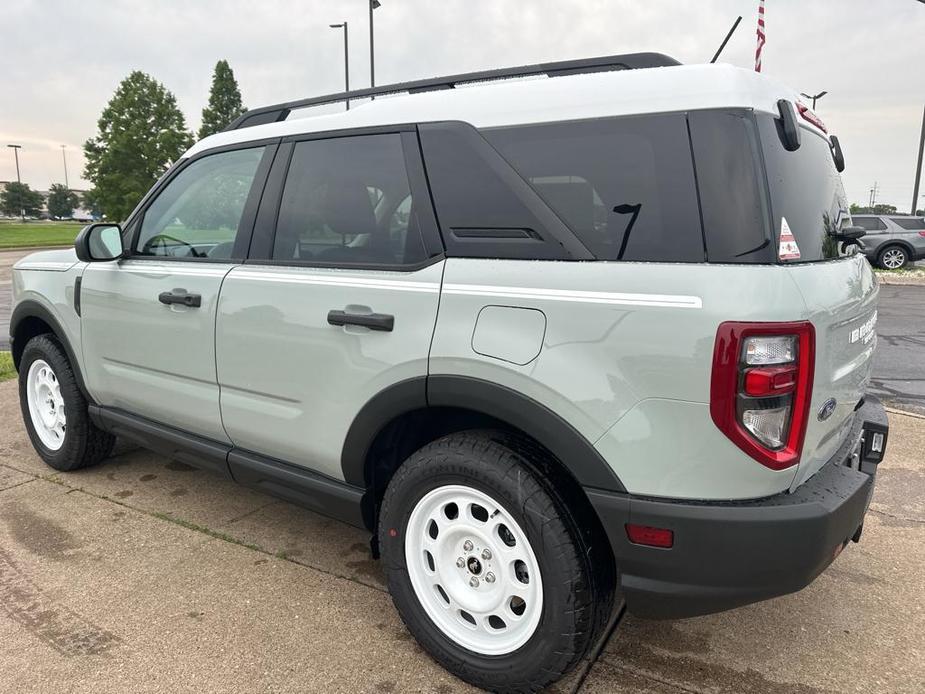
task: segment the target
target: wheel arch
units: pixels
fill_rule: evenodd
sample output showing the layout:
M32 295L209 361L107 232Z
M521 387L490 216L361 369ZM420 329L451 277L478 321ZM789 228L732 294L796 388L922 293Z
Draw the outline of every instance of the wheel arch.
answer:
M383 390L368 401L356 416L349 429L342 450L342 471L346 483L365 490L363 515L367 526L374 529L379 502L391 475L408 455L427 443L449 433L474 428L503 428L530 438L548 452L577 491L586 486L625 494L626 490L616 474L590 442L565 420L544 405L523 394L493 382L462 376L437 375L401 381Z
M37 301L29 299L17 304L11 316L9 335L10 333L11 350L14 366L18 371L22 355L28 341L38 335L51 333L64 350L72 368L79 387L88 402L92 402L85 385L80 364L64 330L58 320L49 309Z
M914 262L917 255L915 250L910 243L901 239L894 239L886 242L877 248L876 255L878 263L880 258L885 251L894 246L902 248L907 254L909 261Z

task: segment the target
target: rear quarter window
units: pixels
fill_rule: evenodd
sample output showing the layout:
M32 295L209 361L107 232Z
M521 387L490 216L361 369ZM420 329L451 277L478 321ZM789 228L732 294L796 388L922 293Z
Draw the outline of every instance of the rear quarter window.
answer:
M925 218L899 218L891 217L890 220L903 229L908 230L925 230Z
M704 262L705 254L687 126L683 113L652 116L613 118L487 129L481 133L598 259L611 260L677 262Z

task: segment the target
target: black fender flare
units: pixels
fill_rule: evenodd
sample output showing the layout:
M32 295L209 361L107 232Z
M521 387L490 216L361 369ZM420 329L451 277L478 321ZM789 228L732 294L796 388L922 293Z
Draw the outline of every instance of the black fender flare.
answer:
M27 299L17 304L11 316L9 329L11 350L14 361L14 365L18 371L21 355L26 344L19 344L16 338L19 326L28 318L36 318L47 324L64 350L75 376L79 388L89 403L93 403L85 384L80 363L77 359L66 333L57 319L45 306L35 300Z
M367 456L376 437L388 423L405 413L428 407L448 407L468 409L500 420L530 436L552 453L570 472L580 485L625 494L626 489L616 474L590 441L559 415L541 403L511 388L483 379L453 375L433 375L405 380L388 387L370 399L359 412L349 428L342 451L342 468L345 481L355 486L366 487L365 469Z

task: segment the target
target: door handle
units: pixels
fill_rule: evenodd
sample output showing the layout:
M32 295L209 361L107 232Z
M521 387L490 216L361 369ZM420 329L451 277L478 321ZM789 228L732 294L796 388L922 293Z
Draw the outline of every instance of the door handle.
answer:
M163 292L158 295L158 300L165 305L180 304L189 307L201 307L201 294L188 293L185 289L176 289L170 292Z
M342 310L331 310L328 314L327 319L328 323L335 326L354 325L366 327L371 330L392 332L394 326L394 315L374 313L369 314L349 313Z

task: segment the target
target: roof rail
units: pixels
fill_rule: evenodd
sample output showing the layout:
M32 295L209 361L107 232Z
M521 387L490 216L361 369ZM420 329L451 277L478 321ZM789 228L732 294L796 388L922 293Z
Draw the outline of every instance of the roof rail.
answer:
M286 120L292 110L350 100L401 93L414 93L450 89L463 84L541 75L551 77L596 72L681 65L679 61L660 53L647 52L562 61L480 71L418 80L344 92L286 102L249 110L233 121L225 130L232 130Z

